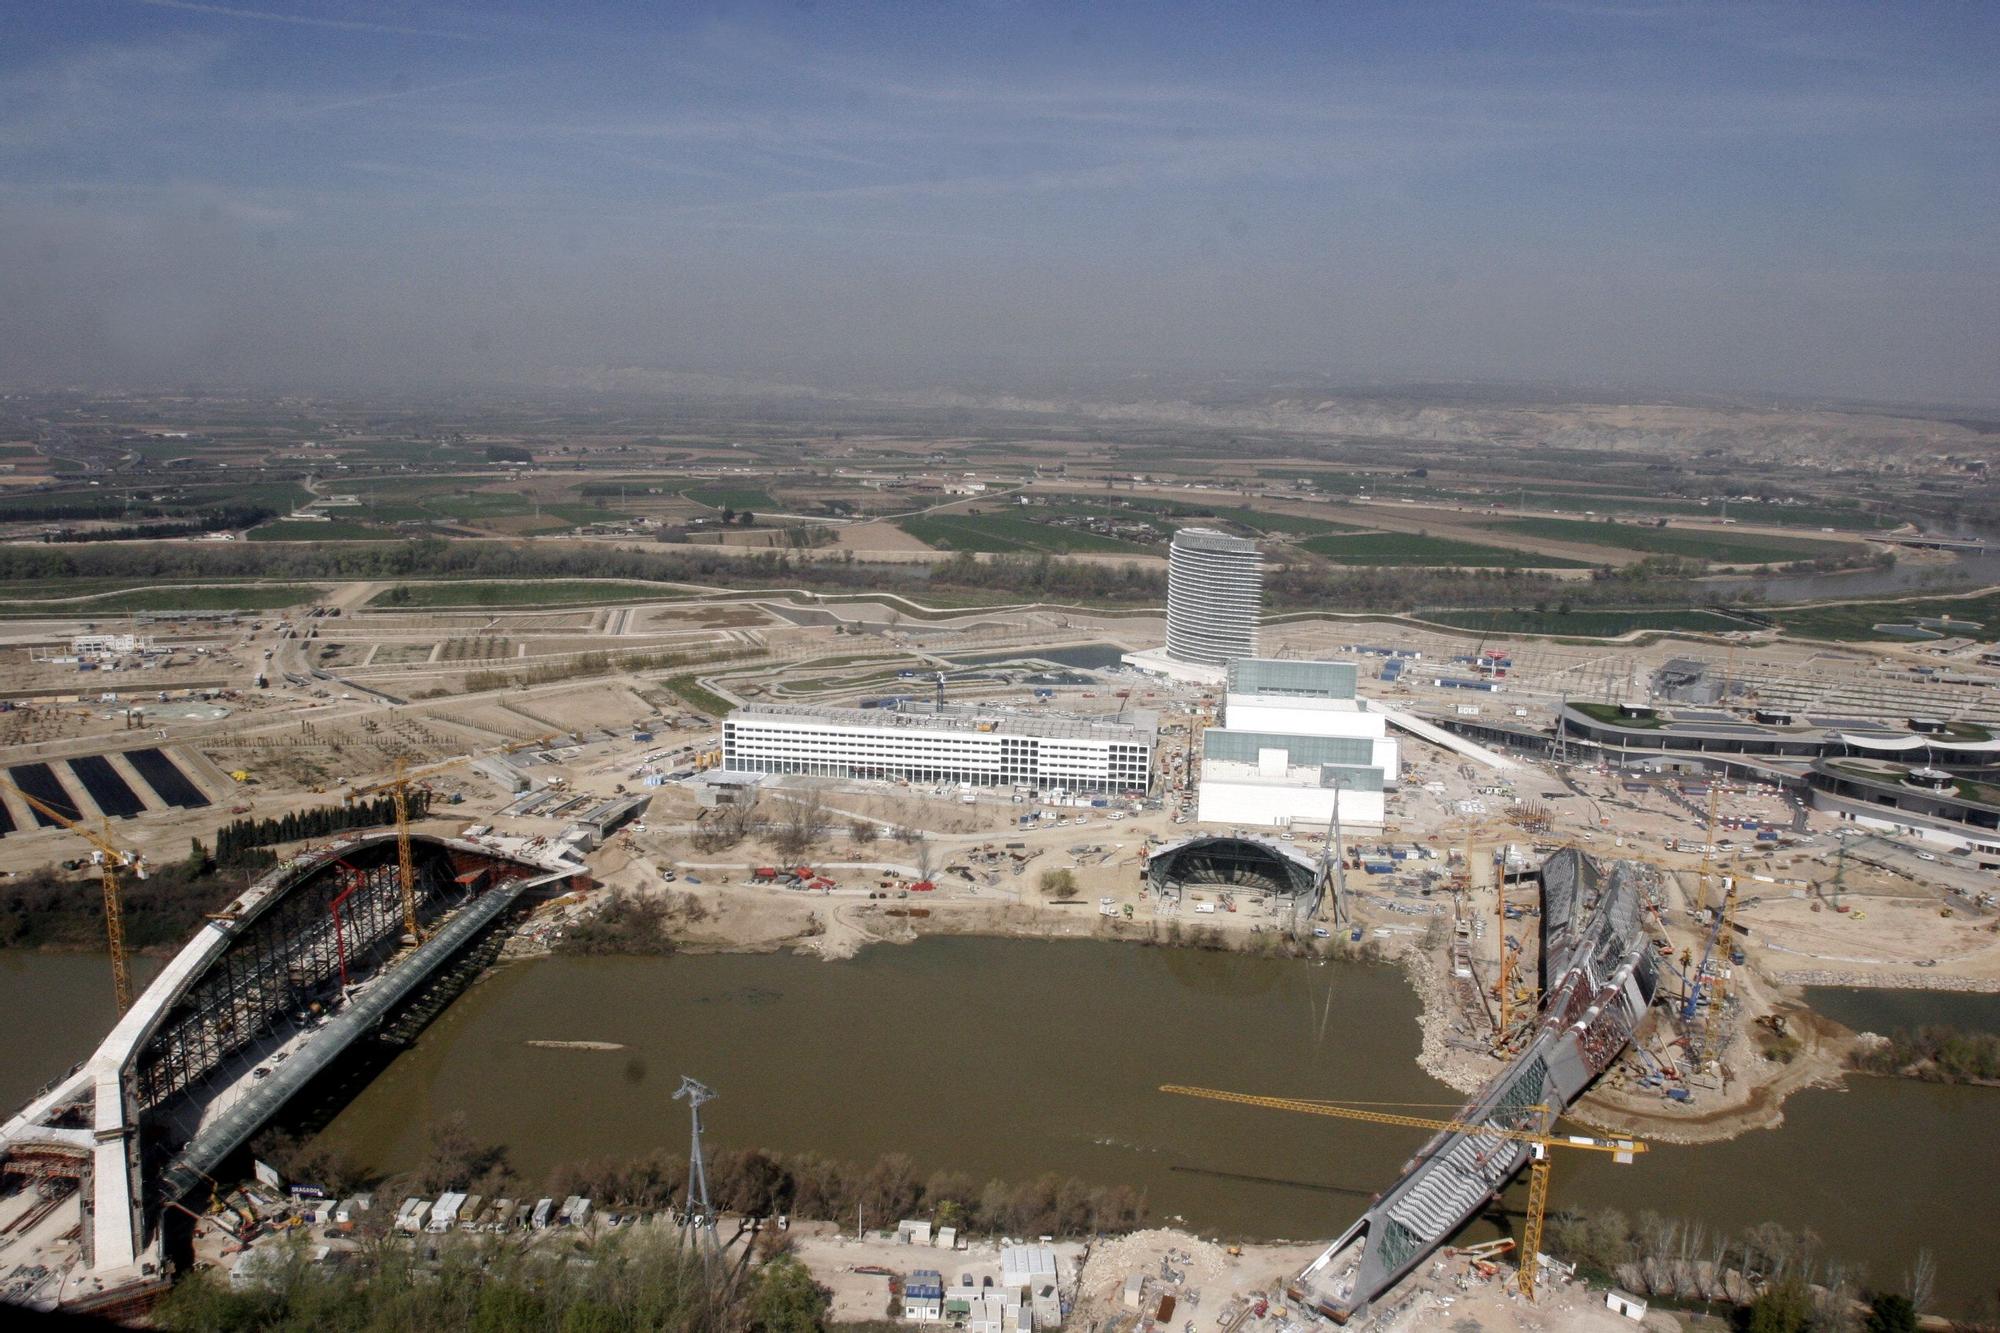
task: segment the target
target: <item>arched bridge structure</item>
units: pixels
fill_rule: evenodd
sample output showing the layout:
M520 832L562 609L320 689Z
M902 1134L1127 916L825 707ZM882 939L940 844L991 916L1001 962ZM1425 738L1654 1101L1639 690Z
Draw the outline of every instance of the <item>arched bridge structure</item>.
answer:
M525 897L564 892L583 871L576 863L494 844L414 834L410 836L421 944L406 935L396 834L383 830L343 839L290 860L268 872L208 921L124 1014L93 1054L0 1127L0 1172L29 1176L51 1198L73 1186L80 1205L80 1262L73 1263L52 1303L88 1309L88 1298L158 1281L161 1219L345 1050L401 1012Z

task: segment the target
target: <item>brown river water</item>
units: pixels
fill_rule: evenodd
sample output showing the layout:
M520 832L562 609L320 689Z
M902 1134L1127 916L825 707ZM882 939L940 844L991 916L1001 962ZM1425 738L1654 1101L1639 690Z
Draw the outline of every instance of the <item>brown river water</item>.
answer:
M1417 1000L1399 971L1095 943L936 938L834 964L784 955L539 960L503 967L457 1002L325 1127L324 1136L384 1172L413 1164L432 1118L460 1111L478 1137L507 1144L513 1168L532 1183L562 1162L684 1146L687 1114L669 1095L687 1073L719 1093L703 1113L711 1145L811 1152L858 1161L901 1151L918 1165L1016 1181L1049 1172L1144 1188L1153 1220L1244 1239L1331 1237L1391 1180L1423 1132L1184 1100L1155 1091L1166 1081L1305 1097L1419 1104L1414 1114L1447 1114L1457 1095L1418 1069ZM1851 1078L1846 1090L1795 1094L1781 1128L1695 1149L1662 1145L1623 1168L1591 1154L1569 1154L1556 1165L1554 1206L1645 1208L1735 1231L1766 1220L1818 1232L1830 1253L1894 1282L1921 1247L1937 1257L1941 1308L1962 1309L2000 1283L1994 1192L2000 1177L2000 1090ZM0 1012L34 1020L0 1024L0 1097L9 1107L86 1052L111 1017L102 961L88 956L0 953ZM1942 1020L1991 1027L2000 1007L1972 997L1825 992L1826 1008L1855 1027ZM622 1050L568 1049L529 1042L617 1043ZM1517 1228L1521 1189L1505 1201Z

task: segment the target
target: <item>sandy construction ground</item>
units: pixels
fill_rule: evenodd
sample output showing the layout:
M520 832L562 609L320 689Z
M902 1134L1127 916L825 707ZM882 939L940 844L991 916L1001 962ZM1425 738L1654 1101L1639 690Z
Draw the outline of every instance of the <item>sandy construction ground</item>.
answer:
M1232 1333L1270 1333L1321 1326L1288 1304L1286 1285L1323 1247L1315 1244L1229 1246L1177 1229L1151 1229L1094 1242L1057 1244L1059 1287L1075 1301L1065 1328L1132 1327L1170 1295L1176 1303L1171 1323L1199 1330L1228 1329ZM1537 1303L1527 1303L1513 1283L1513 1271L1504 1264L1494 1276L1478 1276L1468 1259L1443 1252L1369 1315L1368 1327L1383 1330L1458 1329L1471 1324L1490 1333L1540 1333L1545 1329L1611 1333L1634 1325L1606 1309L1601 1295L1546 1276ZM954 1250L903 1244L877 1231L860 1240L825 1223L800 1223L788 1233L794 1252L832 1293L831 1319L835 1324L882 1320L891 1310L890 1273L902 1278L915 1269L935 1269L942 1277L948 1296L999 1271L1000 1244L990 1238L971 1241ZM1140 1307L1126 1303L1127 1282L1133 1275L1143 1279ZM1647 1326L1673 1330L1673 1321L1654 1315ZM1253 1312L1259 1300L1266 1304L1263 1316Z

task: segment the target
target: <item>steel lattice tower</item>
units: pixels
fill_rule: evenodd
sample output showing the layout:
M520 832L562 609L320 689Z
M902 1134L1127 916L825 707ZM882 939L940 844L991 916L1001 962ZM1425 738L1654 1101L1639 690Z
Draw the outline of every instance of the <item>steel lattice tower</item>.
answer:
M684 1074L680 1087L673 1095L674 1100L685 1099L689 1104L691 1119L691 1145L687 1201L682 1224L684 1231L692 1226L696 1232L696 1242L711 1256L717 1249L715 1220L710 1199L701 1139L701 1106L716 1096L712 1089Z

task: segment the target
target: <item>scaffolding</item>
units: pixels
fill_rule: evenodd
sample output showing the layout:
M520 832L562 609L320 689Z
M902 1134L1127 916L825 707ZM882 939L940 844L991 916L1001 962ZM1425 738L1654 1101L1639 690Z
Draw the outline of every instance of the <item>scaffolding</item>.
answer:
M328 996L355 963L382 957L399 945L404 927L400 865L393 860L365 869L328 861L308 872L304 880L261 911L170 1010L136 1062L135 1079L140 1106L150 1110L197 1083L286 1015L302 1014ZM445 908L445 890L454 883L446 859L430 858L418 873L418 899L425 917L434 917Z

